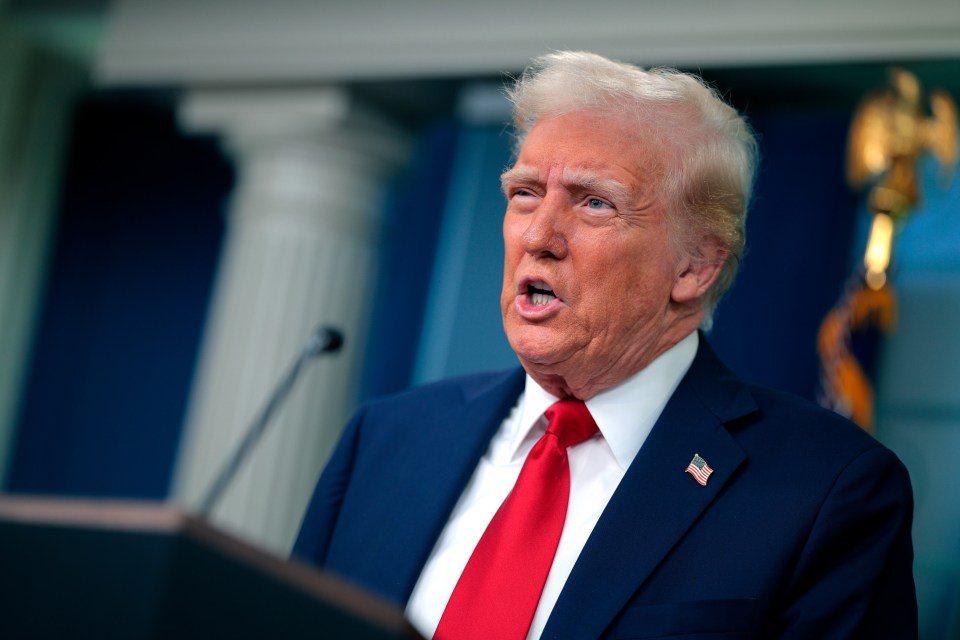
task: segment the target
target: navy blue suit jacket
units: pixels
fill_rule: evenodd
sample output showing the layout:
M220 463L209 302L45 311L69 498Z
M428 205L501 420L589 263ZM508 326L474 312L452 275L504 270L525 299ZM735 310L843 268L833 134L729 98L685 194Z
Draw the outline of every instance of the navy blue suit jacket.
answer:
M891 452L846 420L794 397L745 385L721 364L702 337L700 351L603 513L571 573L544 631L543 638L669 638L673 640L755 638L812 639L917 637L917 613L912 571L912 494L906 469ZM364 407L349 424L317 486L293 554L404 606L448 517L498 426L514 405L524 385L522 369L504 373L479 375L429 385ZM684 470L696 452L715 470L705 487Z

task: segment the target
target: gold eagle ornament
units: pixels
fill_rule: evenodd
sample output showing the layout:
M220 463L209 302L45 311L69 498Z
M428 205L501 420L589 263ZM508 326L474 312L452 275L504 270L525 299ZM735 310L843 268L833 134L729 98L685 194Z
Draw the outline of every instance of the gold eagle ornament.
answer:
M847 155L847 178L855 189L871 184L868 200L874 216L864 260L866 283L876 291L884 285L896 225L902 222L920 200L917 173L918 162L922 154L929 152L940 162L941 182L948 185L957 159L957 105L946 92L934 89L929 96L930 116L925 114L920 83L914 74L900 68L892 68L890 72L890 87L865 97L855 112L849 135Z
M925 115L921 99L922 95L920 84L915 75L903 69L893 68L890 72L891 87L866 97L856 110L849 135L847 174L850 184L856 189L873 182L869 202L874 211L885 213L899 219L918 203L917 166L920 156L926 151L939 160L942 180L949 182L957 157L957 105L945 91L934 89L929 96L930 116Z

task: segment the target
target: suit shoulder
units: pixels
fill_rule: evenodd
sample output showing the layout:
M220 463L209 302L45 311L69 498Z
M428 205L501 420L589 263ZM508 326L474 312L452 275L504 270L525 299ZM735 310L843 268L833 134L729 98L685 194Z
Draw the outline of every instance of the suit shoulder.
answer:
M830 424L834 428L852 429L859 432L863 432L855 423L835 412L825 408L810 400L789 392L753 384L747 384L746 386L757 403L764 411L789 414L810 422L820 424Z
M749 439L780 446L784 452L799 456L803 452L825 460L832 458L839 462L852 459L869 450L877 449L876 453L885 452L895 458L894 454L876 439L850 420L811 401L789 393L749 384L749 390L757 405L758 412L743 422L743 433Z

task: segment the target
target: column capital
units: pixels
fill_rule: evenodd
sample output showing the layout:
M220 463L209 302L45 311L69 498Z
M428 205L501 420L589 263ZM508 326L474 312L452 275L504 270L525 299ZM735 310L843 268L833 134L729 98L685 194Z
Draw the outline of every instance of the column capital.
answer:
M333 85L311 87L204 88L188 90L181 104L179 114L180 125L185 131L195 133L215 133L223 136L226 145L239 154L273 144L288 144L295 141L343 144L368 153L390 164L396 164L406 157L407 135L370 105L363 104L344 87Z
M334 230L374 240L380 226L379 195L386 175L406 159L409 145L406 133L372 107L356 99L345 87L331 86L312 87L199 88L186 93L179 114L182 129L195 133L212 133L220 136L223 147L236 163L238 178L230 214L232 226L242 220L265 222L269 218L275 233L327 233Z

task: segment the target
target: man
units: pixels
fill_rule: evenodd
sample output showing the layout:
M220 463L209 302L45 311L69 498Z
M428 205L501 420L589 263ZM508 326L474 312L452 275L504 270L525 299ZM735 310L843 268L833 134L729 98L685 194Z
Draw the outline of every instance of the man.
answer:
M524 369L442 382L366 406L351 422L318 485L293 554L397 602L423 636L441 638L915 638L916 606L911 570L911 491L906 471L894 455L847 421L800 400L744 384L723 367L697 329L709 325L713 307L733 280L744 245L744 224L755 162L755 142L745 122L696 77L669 71L650 72L585 53L558 53L538 59L511 91L520 146L515 164L501 176L507 204L503 225L505 260L501 305L505 332Z

